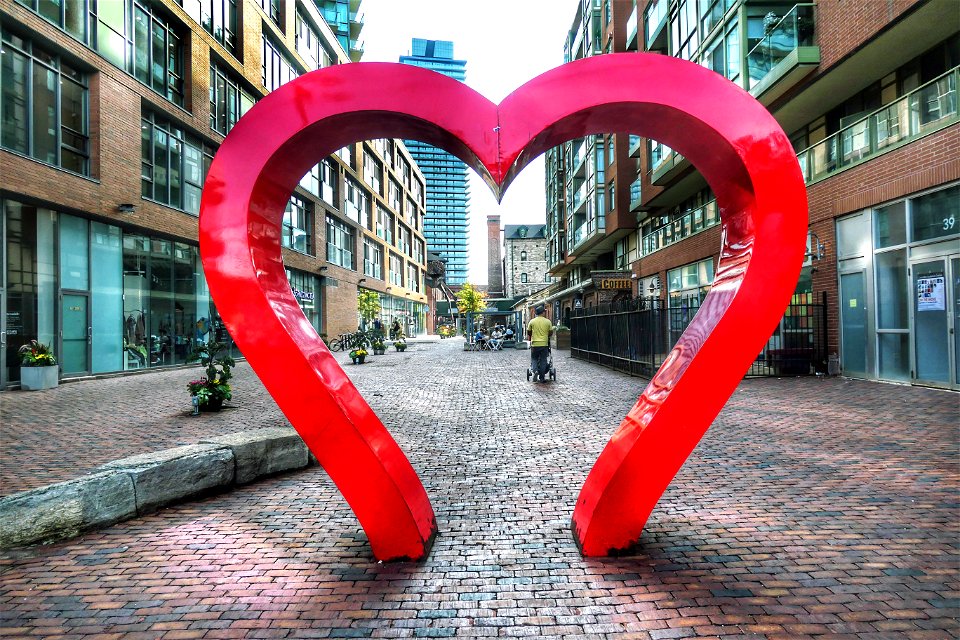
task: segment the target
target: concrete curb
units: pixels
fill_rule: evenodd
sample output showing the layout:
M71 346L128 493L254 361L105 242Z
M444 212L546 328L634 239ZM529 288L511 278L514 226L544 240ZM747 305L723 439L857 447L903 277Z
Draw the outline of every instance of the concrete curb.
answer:
M96 473L0 498L0 551L38 543L47 543L74 537L84 532L150 513L169 504L220 491L280 472L304 468L316 460L293 428L268 428L233 433L207 439L198 444L178 447L116 460L100 466Z

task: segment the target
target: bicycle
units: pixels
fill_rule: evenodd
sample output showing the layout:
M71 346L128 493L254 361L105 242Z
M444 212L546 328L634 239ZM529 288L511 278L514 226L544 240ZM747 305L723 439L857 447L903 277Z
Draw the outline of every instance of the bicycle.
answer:
M352 334L347 333L343 333L329 342L328 349L332 352L347 350L350 345L350 341Z

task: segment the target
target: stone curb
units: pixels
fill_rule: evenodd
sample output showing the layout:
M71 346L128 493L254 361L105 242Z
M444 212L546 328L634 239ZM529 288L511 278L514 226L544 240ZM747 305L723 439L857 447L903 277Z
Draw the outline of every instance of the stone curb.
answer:
M38 543L47 543L77 536L81 533L152 512L169 504L220 491L280 472L304 468L315 460L298 434L291 428L268 428L233 433L206 439L197 444L178 447L112 461L99 467L95 473L0 498L0 551Z

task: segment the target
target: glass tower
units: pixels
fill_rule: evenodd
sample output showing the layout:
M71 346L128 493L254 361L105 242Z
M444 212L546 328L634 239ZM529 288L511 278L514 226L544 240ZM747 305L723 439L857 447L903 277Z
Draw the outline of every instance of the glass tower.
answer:
M426 218L424 233L430 249L446 260L446 281L452 285L462 284L467 281L468 269L469 190L466 164L447 152L419 141L405 140L405 144L421 170L426 180ZM400 56L400 62L433 70L461 81L465 79L466 61L454 59L453 42L418 39L412 40L412 55Z

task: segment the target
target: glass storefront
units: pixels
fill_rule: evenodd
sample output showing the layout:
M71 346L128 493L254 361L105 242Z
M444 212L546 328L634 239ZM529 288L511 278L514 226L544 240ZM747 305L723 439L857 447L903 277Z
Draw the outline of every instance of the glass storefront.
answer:
M2 384L19 380L18 348L32 339L51 345L65 376L81 375L185 364L195 345L214 338L230 344L230 340L212 304L202 270L198 246L124 231L119 227L11 200L2 201L4 262L2 296L2 329L7 337L2 356Z
M287 269L286 273L293 294L306 318L318 333L322 333L321 292L320 279L315 275L297 270Z
M426 304L380 293L381 311L380 318L386 328L392 327L395 320L399 321L406 336L417 336L426 334L426 318L428 308Z
M840 354L844 375L917 383L960 389L960 334L954 325L960 311L960 184L948 187L837 219L838 266L840 285Z

